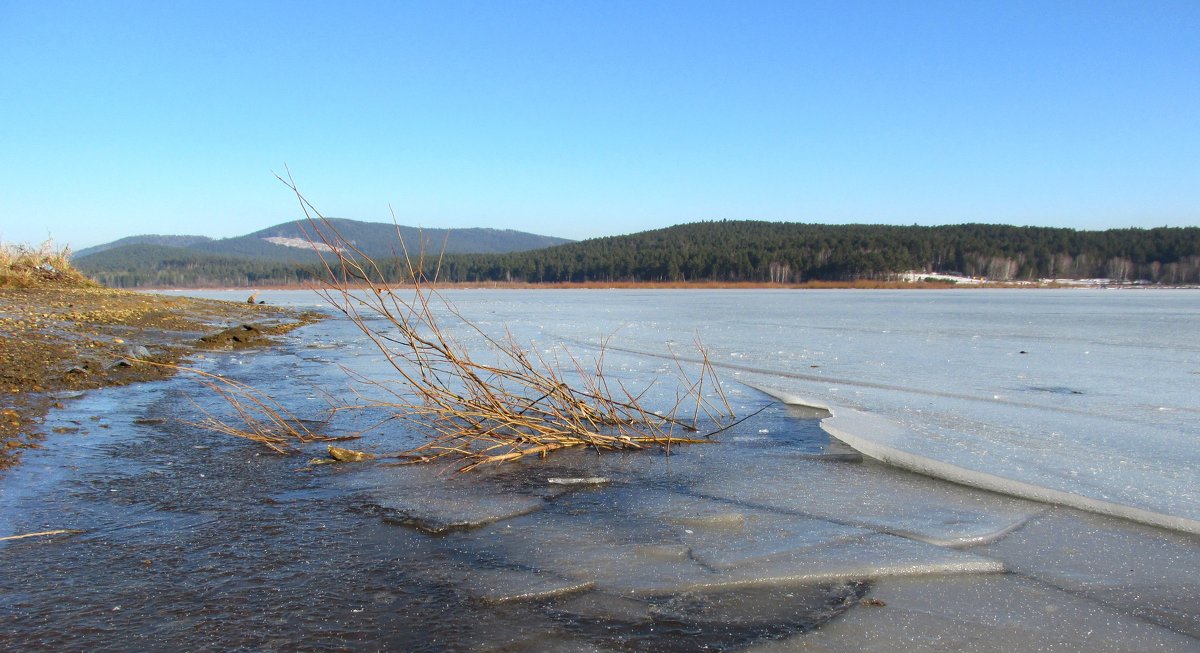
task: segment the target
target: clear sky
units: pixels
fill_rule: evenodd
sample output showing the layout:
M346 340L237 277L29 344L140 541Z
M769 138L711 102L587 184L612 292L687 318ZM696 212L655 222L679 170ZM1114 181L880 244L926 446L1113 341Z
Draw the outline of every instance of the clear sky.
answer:
M401 224L436 227L490 226L579 239L721 218L836 223L938 224L980 222L1092 228L1200 225L1200 1L790 1L306 2L217 2L0 0L0 241L38 243L48 238L80 248L144 232L231 237L297 218L295 201L273 175L288 166L305 193L326 215L385 222L391 204Z

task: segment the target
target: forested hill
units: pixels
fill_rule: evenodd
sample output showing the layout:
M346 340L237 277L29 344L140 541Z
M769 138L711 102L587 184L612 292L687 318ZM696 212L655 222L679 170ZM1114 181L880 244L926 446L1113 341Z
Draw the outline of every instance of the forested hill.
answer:
M551 248L493 257L453 257L444 271L454 280L515 280L535 282L590 281L743 281L793 283L814 280L884 279L901 272L954 273L1003 281L1048 278L1104 278L1177 284L1200 282L1200 228L1125 229L1093 232L1064 229L975 224L944 226L827 225L749 221L697 222L624 236L595 239Z
M107 285L117 287L190 287L280 285L301 282L316 273L319 260L316 251L323 244L309 242L309 235L316 235L311 226L301 222L288 222L239 237L216 239L199 236L172 236L152 235L134 236L83 250L76 254L73 262L77 268ZM410 251L444 251L448 253L497 254L547 247L569 242L564 239L516 231L486 228L428 229L336 218L330 218L323 227L369 256L383 261L403 251L401 238Z
M569 242L565 239L517 231L486 228L427 229L384 223L331 218L325 226L368 256L382 258L393 256L401 251L400 237L410 249L443 250L449 253L507 253L548 247ZM283 223L242 236L219 239L196 236L145 235L128 237L109 243L81 250L75 254L76 263L80 263L93 256L112 249L123 248L124 255L136 257L138 265L146 264L154 256L165 252L157 246L185 249L191 252L223 257L234 256L262 260L294 262L316 262L317 258L308 237L316 233L303 220Z
M344 240L351 243L366 255L377 258L394 256L401 252L400 238L410 250L423 249L441 251L443 247L447 253L506 253L547 247L570 242L564 239L516 231L485 228L430 229L336 218L327 220L326 229L334 230ZM290 261L316 259L308 240L310 235L315 236L314 230L303 222L287 222L240 237L209 241L192 246L192 250L220 255L236 255L258 258Z
M120 288L247 287L304 283L318 278L315 264L307 264L269 259L254 259L243 256L210 254L183 248L140 243L106 249L75 261L75 267L106 286Z
M496 254L447 254L440 273L442 280L464 282L506 281L521 282L676 282L697 281L795 283L813 280L887 279L903 272L954 273L1002 281L1056 278L1095 278L1173 284L1200 284L1200 228L1125 229L1093 232L1064 229L973 224L931 227L866 225L828 225L748 221L719 221L688 224L623 236L601 238L523 252ZM80 261L78 266L105 284L119 286L247 286L294 283L320 277L315 266L206 256L198 252L147 262L115 249ZM378 257L379 266L398 275L402 267L393 259Z
M82 258L108 250L128 245L151 245L186 248L210 241L211 238L204 236L178 235L140 235L127 237L108 243L78 250L73 254L76 259Z

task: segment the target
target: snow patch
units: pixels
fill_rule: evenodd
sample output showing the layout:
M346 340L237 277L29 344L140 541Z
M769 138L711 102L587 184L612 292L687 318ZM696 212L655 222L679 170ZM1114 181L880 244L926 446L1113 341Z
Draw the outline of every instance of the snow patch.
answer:
M277 245L294 248L305 249L327 252L333 252L332 248L324 243L311 241L303 238L273 236L263 238L263 240Z

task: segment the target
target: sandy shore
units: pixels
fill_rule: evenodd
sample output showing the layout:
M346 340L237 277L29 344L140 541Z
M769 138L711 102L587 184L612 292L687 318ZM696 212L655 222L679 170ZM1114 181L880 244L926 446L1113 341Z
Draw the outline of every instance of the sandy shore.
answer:
M237 346L244 344L213 336L228 328L245 324L258 325L254 337L269 337L318 318L313 314L301 314L276 307L93 288L44 287L23 289L0 289L0 429L0 469L17 463L23 450L34 447L47 436L42 427L45 413L65 397L82 390L159 379L171 373L165 368L129 363L136 358L163 363L177 363L199 349Z

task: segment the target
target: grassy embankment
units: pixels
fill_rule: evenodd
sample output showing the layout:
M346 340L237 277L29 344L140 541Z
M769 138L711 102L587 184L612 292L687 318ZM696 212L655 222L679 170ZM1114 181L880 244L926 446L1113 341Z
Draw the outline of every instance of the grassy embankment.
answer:
M163 378L171 373L168 368L128 364L131 359L140 358L175 364L199 348L209 346L198 339L232 325L252 322L263 325L262 334L278 333L303 323L302 317L273 307L147 294L107 289L89 279L71 265L69 248L57 249L49 242L37 248L26 245L0 244L0 469L16 463L25 449L36 448L45 435L44 420L47 411L77 391ZM89 429L106 427L102 416L96 415L91 423L61 426L55 431L85 435Z
M0 243L0 289L24 289L54 287L69 287L76 288L99 287L96 283L89 279L70 264L70 248L57 248L48 240L37 248L24 244Z

